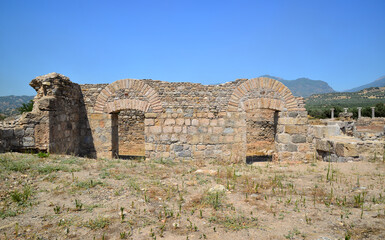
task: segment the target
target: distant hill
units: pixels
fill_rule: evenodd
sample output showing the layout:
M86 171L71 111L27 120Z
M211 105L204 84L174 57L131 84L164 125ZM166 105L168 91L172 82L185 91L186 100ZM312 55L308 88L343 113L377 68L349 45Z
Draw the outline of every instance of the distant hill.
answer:
M385 87L370 87L372 88L367 88L357 92L340 92L321 94L315 94L306 99L306 107L325 107L335 105L333 106L349 107L353 108L354 107L362 107L373 106L378 103L385 103Z
M359 87L354 88L349 90L346 90L346 92L354 92L362 90L366 88L377 87L385 87L385 76L383 76L374 81L367 84L363 85Z
M17 113L16 108L20 107L24 103L28 103L32 98L33 100L34 96L17 96L12 95L8 96L0 96L0 113L7 115L11 115Z
M281 82L290 89L294 96L297 96L308 97L313 94L327 93L336 92L327 83L321 80L312 80L308 78L299 78L295 80L287 80L277 77L268 75L264 75L260 77L267 77L275 79Z

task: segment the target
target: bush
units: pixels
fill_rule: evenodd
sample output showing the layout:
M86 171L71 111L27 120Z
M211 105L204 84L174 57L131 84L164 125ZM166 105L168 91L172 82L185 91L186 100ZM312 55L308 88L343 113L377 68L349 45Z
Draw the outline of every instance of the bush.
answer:
M31 100L27 103L23 103L21 107L17 108L17 111L21 114L25 112L31 112L33 108L33 102L34 104L33 100Z

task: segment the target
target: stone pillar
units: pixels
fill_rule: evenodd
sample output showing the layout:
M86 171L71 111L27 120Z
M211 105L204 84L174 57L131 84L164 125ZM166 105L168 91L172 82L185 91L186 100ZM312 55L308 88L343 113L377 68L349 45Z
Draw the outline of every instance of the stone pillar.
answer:
M361 113L362 107L358 107L357 110L358 108L358 118L361 118Z
M349 108L344 108L344 113L347 113L348 109Z
M375 118L375 107L371 107L372 111L372 118Z
M334 119L334 110L336 109L332 108L330 109L331 111L331 119Z

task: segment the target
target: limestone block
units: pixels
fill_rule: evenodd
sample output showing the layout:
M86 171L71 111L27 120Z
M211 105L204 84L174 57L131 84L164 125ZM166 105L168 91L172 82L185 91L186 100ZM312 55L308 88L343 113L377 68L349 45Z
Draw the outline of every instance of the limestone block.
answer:
M325 137L328 137L337 136L341 135L341 131L339 126L337 125L327 125L329 126L325 126Z
M200 121L200 125L204 126L208 126L210 124L210 120L206 118L202 118L204 119L200 119L199 123Z
M308 126L306 125L285 125L284 128L285 128L285 132L291 134L306 133L308 128Z
M177 133L181 133L182 131L182 126L174 126L174 132Z
M277 134L276 142L277 141L279 143L285 143L285 144L290 142L291 140L291 136L289 134L283 133L281 134Z
M164 126L163 128L163 132L166 133L172 133L173 131L173 127L171 126Z
M295 143L305 143L306 141L306 135L299 134L296 134L292 135L292 142Z
M223 132L223 128L221 127L214 127L213 130L213 134L221 134Z
M190 126L191 124L191 119L185 119L185 124L186 126Z
M162 131L162 130L161 126L150 126L149 129L150 133L156 134L160 134Z
M23 140L23 147L33 147L35 144L34 138L32 137L24 137Z
M359 155L358 149L357 148L357 144L355 143L341 142L337 142L335 145L335 152L337 156L350 157L354 157Z
M145 118L157 118L157 115L159 114L155 113L145 113Z
M185 119L181 118L177 118L176 120L176 124L179 125L184 125L185 121Z
M304 117L297 118L287 117L280 117L282 118L278 118L278 124L290 124L294 125L299 124L306 124L308 123L308 119Z
M230 127L228 127L223 130L223 134L232 134L234 131L234 129Z
M165 126L170 125L175 125L175 119L166 119L164 123L164 125L167 125Z
M199 120L197 119L193 119L192 118L191 125L196 126L200 125L199 124Z
M198 130L197 131L197 127L193 126L189 126L188 129L188 134L196 134Z
M315 144L315 146L316 150L320 150L321 151L334 153L334 143L332 141L325 139L316 139Z
M177 153L177 156L180 157L191 157L191 151L189 150L184 150L182 151Z
M300 143L302 144L297 144L298 148L298 151L301 152L306 152L311 151L310 144L308 143Z
M155 122L154 119L144 119L144 124L147 126L153 126Z

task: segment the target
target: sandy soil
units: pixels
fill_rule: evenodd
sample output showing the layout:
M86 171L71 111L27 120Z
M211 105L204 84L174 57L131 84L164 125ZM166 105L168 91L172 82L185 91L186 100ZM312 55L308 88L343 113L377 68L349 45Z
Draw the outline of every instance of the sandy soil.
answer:
M272 239L385 239L385 165L384 161L372 162L330 163L323 162L301 163L279 163L265 162L252 164L225 165L220 163L153 161L91 159L54 155L48 157L14 153L0 154L0 239L7 239Z

